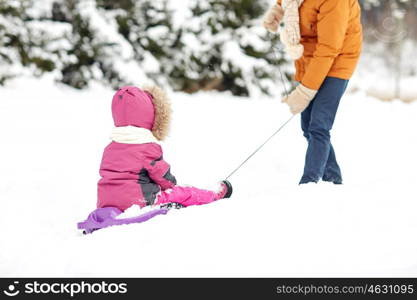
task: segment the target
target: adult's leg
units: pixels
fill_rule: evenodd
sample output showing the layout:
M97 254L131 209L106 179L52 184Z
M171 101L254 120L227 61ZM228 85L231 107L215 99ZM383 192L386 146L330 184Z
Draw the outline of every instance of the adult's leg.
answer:
M342 176L341 170L337 161L335 152L334 148L332 144L330 144L330 151L328 160L324 171L323 180L325 181L332 182L335 184L342 184L343 181ZM347 80L343 91L342 96L346 90L348 84Z
M342 79L331 77L327 77L309 107L311 106L310 118L307 131L308 132L303 134L308 137L308 147L306 155L304 173L299 184L303 184L311 182L317 182L323 177L326 166L331 155L330 131L332 128L339 103L344 92L348 81ZM335 160L334 149L333 151L334 159Z
M330 148L329 157L326 164L323 177L323 181L334 182L332 183L338 184L342 184L342 177L341 170L338 164L333 146L330 143Z

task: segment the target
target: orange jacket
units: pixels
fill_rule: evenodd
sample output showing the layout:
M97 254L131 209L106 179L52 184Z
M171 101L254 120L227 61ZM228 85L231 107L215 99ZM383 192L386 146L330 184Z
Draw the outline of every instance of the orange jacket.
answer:
M303 56L295 62L296 70L295 80L300 82L307 87L318 91L326 76L336 77L343 79L350 79L357 65L361 51L362 45L362 27L360 19L361 15L361 11L358 0L305 0L299 9L300 19L301 44L305 47ZM277 0L278 4L281 5L282 0Z

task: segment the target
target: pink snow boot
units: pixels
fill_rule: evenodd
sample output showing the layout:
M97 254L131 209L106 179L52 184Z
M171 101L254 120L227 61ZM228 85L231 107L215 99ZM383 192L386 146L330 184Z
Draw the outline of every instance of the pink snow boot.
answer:
M215 200L218 200L226 198L230 198L232 194L233 190L232 186L230 182L226 180L222 180L224 181L220 182L220 186L219 191L216 192Z

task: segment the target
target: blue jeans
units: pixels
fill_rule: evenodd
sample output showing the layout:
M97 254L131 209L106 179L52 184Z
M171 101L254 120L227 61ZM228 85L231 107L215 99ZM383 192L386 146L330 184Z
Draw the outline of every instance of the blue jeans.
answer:
M342 177L340 168L337 162L335 152L330 140L330 132L332 128L340 101L348 85L348 80L331 77L327 77L315 97L306 109L301 115L301 124L304 135L308 142L308 147L305 162L304 173L299 184L305 184L311 182L317 182L321 179L338 184L342 184Z

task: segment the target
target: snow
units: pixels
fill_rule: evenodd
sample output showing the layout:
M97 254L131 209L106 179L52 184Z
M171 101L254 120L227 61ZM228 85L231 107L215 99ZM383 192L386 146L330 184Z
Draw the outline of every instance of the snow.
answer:
M416 42L412 40L404 40L397 50L393 50L384 43L374 44L368 44L364 46L365 50L361 58L361 63L356 75L350 82L350 88L365 90L369 96L385 101L390 101L394 99L398 99L405 102L411 102L417 100L417 75L416 77L417 64L412 60L406 58L412 57L416 47ZM401 50L401 54L397 55L399 50ZM387 50L391 54L387 56Z
M2 139L0 150L0 196L2 207L0 222L0 275L13 277L52 276L132 276L136 277L205 276L417 276L417 225L416 172L417 134L415 127L417 103L383 102L368 96L361 90L351 91L342 101L333 133L333 142L344 172L345 185L339 186L323 183L301 187L297 185L302 170L306 143L301 135L298 116L230 179L234 186L233 198L200 207L191 207L153 218L146 223L113 227L84 236L76 230L76 223L85 219L95 207L99 163L112 127L110 108L112 90L93 84L90 89L82 92L60 85L51 85L51 78L37 79L20 78L0 88L0 124ZM250 99L234 97L227 93L202 93L191 95L171 92L174 114L172 135L164 144L165 156L180 183L202 187L224 178L260 144L290 117L287 107L277 99L263 98Z

